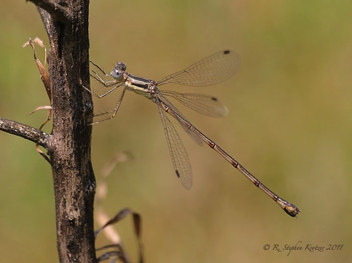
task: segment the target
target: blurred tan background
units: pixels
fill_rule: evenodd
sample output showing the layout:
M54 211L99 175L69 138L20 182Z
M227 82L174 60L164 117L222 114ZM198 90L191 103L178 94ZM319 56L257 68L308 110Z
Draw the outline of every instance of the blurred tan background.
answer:
M351 132L352 124L352 78L351 69L352 55L351 12L352 4L348 1L228 1L171 0L133 1L91 1L90 22L90 59L109 72L117 61L125 61L131 74L156 80L183 68L215 52L228 48L237 52L241 58L241 67L236 76L221 84L205 88L184 88L170 85L168 89L215 95L228 106L229 114L226 118L214 119L202 116L181 106L179 108L193 124L216 142L277 194L297 205L302 212L297 219L289 217L278 206L207 146L199 147L175 124L187 148L193 167L194 184L190 191L185 190L178 181L174 173L156 106L142 97L127 93L117 116L114 120L94 126L92 155L95 172L98 178L103 165L118 151L128 151L134 156L133 160L119 165L108 179L109 193L103 208L112 216L123 207L130 207L142 214L146 262L352 262L351 198L352 148ZM54 202L50 167L36 152L33 144L17 137L0 132L0 253L2 262L57 262ZM46 111L27 116L35 107L49 104L29 47L21 48L29 37L40 37L48 47L49 43L44 28L33 4L22 1L1 2L0 15L0 115L38 128L45 118ZM133 258L136 259L136 245L130 217L116 227ZM306 247L307 243L316 246L343 245L341 250L280 252L272 250L274 244ZM101 236L98 240L98 247L108 242ZM37 48L38 55L43 62L43 51ZM269 250L262 249L267 244L271 246Z

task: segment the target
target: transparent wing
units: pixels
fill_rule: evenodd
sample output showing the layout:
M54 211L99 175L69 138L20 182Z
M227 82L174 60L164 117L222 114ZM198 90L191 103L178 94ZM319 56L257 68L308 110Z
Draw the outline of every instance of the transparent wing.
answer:
M200 146L201 146L204 144L201 138L195 133L180 122L179 122L181 126L190 137ZM178 109L165 97L164 97L160 91L159 89L158 91L158 95L161 100L169 106L171 110L172 110L182 117L184 120L188 121Z
M183 144L176 130L169 119L165 114L160 102L158 98L156 98L156 101L163 126L168 146L175 172L182 185L187 189L190 189L192 186L192 171L190 161L186 149Z
M212 117L222 117L227 115L228 111L226 107L215 97L202 94L198 94L182 93L166 90L162 90L164 91L160 91L162 95L166 96L170 96L189 108L198 112L204 115Z
M194 86L198 87L212 85L223 81L227 79L236 73L239 68L240 64L240 60L238 54L229 50L225 50L214 54L190 66L184 70L174 73L158 81L158 85L163 85L169 83L173 83L188 86Z

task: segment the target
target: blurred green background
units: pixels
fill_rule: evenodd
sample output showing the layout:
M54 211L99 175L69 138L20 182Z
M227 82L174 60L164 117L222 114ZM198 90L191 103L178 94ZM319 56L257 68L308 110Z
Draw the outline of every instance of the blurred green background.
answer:
M297 205L302 212L297 219L289 217L272 201L208 147L199 147L175 124L187 148L193 167L194 185L190 191L185 190L175 177L156 106L142 97L127 93L117 117L113 120L94 126L92 155L97 178L103 166L118 151L128 151L134 156L133 160L119 165L108 179L109 192L103 208L112 216L123 207L131 207L142 215L146 262L352 262L351 194L352 152L351 130L352 126L352 78L351 69L352 55L351 12L352 4L348 1L241 1L233 0L201 1L197 0L95 1L90 5L90 59L109 71L117 61L124 61L132 74L157 80L213 53L228 48L237 52L241 58L241 68L234 78L213 87L188 89L169 85L171 89L216 95L230 109L227 118L213 119L202 116L180 106L181 110L193 124L216 142L277 194ZM1 262L57 262L54 202L50 167L36 152L32 143L0 131L0 234ZM47 105L48 101L30 50L21 46L30 37L40 37L48 47L46 32L33 4L22 1L1 2L0 15L0 84L0 116L38 127L46 117L45 111L30 116L26 115L39 105ZM136 258L136 244L130 219L126 219L116 226L134 260ZM296 251L272 251L274 244L306 247L307 243L316 246L343 245L342 250L326 250L322 252ZM97 240L98 246L108 243L102 236ZM38 55L43 62L43 51L37 48ZM267 244L271 246L269 250L262 249ZM117 98L117 93L108 99Z

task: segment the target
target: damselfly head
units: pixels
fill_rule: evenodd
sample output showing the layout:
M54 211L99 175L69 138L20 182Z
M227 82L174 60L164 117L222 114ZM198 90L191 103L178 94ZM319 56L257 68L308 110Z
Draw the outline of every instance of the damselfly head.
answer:
M122 62L118 62L117 64L110 74L113 78L117 80L121 80L126 69L126 65Z

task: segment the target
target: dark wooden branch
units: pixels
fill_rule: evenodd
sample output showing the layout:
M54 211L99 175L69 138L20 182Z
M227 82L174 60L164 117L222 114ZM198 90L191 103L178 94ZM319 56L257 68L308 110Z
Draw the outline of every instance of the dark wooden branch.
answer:
M93 104L91 96L81 85L89 87L89 45L88 26L89 0L67 0L63 1L49 0L29 0L35 4L44 24L50 43L47 60L52 99L53 125L48 152L52 169L55 200L57 239L57 246L60 263L96 263L93 212L95 189L95 178L91 162L91 138L93 114Z
M49 135L42 131L27 125L19 123L15 121L0 118L0 130L26 139L36 143L48 150L49 147L48 147L50 135Z
M72 21L73 17L71 10L68 8L66 2L62 1L61 1L60 5L55 2L50 0L26 0L35 4L36 6L41 8L45 10L52 16L55 21L59 21L66 24L70 23ZM63 5L66 4L66 6Z

